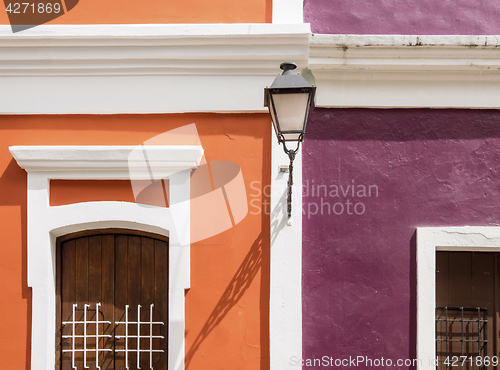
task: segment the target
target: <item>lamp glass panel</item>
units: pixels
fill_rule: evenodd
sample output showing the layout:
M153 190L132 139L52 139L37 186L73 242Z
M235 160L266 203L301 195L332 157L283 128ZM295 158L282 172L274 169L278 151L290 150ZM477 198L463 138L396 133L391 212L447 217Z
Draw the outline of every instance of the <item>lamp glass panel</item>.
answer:
M274 112L272 101L272 98L269 105L269 110L271 117L273 126L276 134L279 139L278 129L276 119Z
M284 134L283 136L285 141L299 141L300 133L292 133L288 134Z
M303 130L309 95L308 93L294 93L292 94L273 94L272 98L274 103L278 120L279 126L282 132L291 131Z

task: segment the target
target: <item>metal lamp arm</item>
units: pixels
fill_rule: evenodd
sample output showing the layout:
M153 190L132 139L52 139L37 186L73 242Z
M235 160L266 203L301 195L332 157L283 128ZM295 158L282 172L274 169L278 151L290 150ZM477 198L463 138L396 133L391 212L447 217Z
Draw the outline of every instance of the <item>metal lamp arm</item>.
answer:
M283 144L284 151L288 156L290 161L289 168L288 190L287 203L287 208L288 218L291 218L292 202L292 197L293 175L293 162L299 149L302 139L303 135L300 136L297 142L297 147L293 150L287 148L283 135L280 135L280 140Z

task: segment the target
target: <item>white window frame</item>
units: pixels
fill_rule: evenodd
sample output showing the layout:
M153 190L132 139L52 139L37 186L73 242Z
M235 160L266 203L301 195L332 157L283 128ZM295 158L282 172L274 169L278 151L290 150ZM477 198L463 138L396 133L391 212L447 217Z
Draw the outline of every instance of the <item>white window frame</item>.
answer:
M164 178L169 178L170 208L140 205L135 203L110 201L90 202L50 207L50 179L89 179L100 180L119 179L130 180L129 168L135 164L129 161L129 155L136 146L17 146L9 148L17 163L28 172L28 238L28 286L32 288L32 336L31 369L55 369L56 301L56 237L77 231L108 228L117 228L138 230L155 233L169 237L169 280L168 369L184 370L185 338L184 295L190 284L190 172L199 165L204 150L199 146L157 146L154 151L155 158L150 158L148 149L148 160L155 160L155 168L161 168ZM143 173L144 178L149 180L148 173ZM172 215L175 207L175 224ZM138 179L136 172L133 178Z
M435 279L436 269L436 251L455 251L500 252L500 227L423 227L417 229L417 350L417 358L422 361L418 369L436 370L431 360L436 358L435 343L435 318L436 296L436 283Z

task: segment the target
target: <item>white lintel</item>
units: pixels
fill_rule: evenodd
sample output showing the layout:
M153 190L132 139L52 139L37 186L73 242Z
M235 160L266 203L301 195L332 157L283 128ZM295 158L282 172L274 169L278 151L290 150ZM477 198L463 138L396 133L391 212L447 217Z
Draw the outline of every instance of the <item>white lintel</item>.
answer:
M99 176L107 178L124 179L129 179L132 173L135 180L140 177L149 178L148 166L154 168L156 174L160 173L164 176L184 170L190 170L196 168L199 164L203 155L203 148L199 146L144 146L148 163L146 167L144 161L144 156L131 155L137 152L138 146L11 146L10 151L16 160L19 166L29 172L52 172L51 178L90 178L94 179Z

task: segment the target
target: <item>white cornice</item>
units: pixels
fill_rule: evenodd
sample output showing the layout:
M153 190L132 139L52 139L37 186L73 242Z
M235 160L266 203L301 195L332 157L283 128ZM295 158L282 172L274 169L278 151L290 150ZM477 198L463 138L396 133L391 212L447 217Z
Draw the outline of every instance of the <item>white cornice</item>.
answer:
M316 105L322 107L377 107L382 108L403 107L500 108L500 36L412 36L390 35L319 35L313 34L310 38L310 47L309 68L315 77L317 88Z
M105 174L106 178L127 179L151 178L151 169L154 170L155 175L168 176L173 173L196 168L199 164L203 155L203 149L199 146L11 146L9 149L19 166L29 172L49 172L54 174L52 178L60 178L57 173L63 173L65 178L98 178L100 174Z
M275 75L280 61L286 58L296 60L304 68L307 63L308 25L238 24L206 24L202 25L133 25L41 26L13 35L8 26L0 26L0 76L74 76L103 75L107 76L134 75L180 75L184 76L225 75L237 76L258 75Z
M13 35L7 25L0 28L0 114L76 114L215 112L263 112L263 88L272 82L281 62L289 60L297 62L300 69L309 66L317 85L316 105L320 107L361 107L500 108L500 36L320 35L310 35L309 24L209 24L205 25L145 25L41 26Z
M0 114L124 113L224 112L263 112L263 88L272 83L282 61L291 60L296 61L301 69L307 67L309 28L308 24L205 24L201 25L44 25L13 35L9 26L0 26Z

